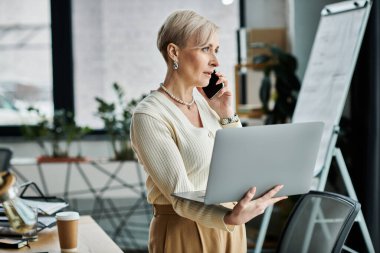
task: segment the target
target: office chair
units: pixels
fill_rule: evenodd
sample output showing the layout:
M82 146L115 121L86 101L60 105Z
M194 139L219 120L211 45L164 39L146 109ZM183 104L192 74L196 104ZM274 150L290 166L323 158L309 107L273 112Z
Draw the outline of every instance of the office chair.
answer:
M282 232L277 248L277 253L287 253L291 252L298 253L336 253L341 252L344 243L349 233L357 215L361 207L360 203L352 199L342 195L334 193L314 191L310 192L300 197L294 207Z

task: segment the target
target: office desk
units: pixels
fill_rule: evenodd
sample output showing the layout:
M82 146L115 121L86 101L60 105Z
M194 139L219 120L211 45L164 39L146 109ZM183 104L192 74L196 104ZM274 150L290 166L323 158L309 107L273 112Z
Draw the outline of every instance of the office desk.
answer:
M99 159L73 163L64 162L56 163L38 163L36 158L14 158L11 162L11 170L17 175L17 180L21 183L25 183L30 181L35 182L45 195L50 196L56 196L63 199L69 203L70 210L77 211L83 215L91 215L96 222L101 226L116 244L123 249L138 250L146 250L149 234L149 227L152 216L151 205L147 204L145 188L145 177L142 169L136 161L111 161ZM30 187L24 196L31 196L38 195L34 187Z
M109 237L90 216L82 216L79 222L78 253L105 253L103 252L112 253L124 253ZM57 228L55 225L55 227L41 231L38 235L38 241L34 242L30 242L30 249L26 246L20 249L0 249L0 253L28 252L33 253L38 252L61 253L60 249Z

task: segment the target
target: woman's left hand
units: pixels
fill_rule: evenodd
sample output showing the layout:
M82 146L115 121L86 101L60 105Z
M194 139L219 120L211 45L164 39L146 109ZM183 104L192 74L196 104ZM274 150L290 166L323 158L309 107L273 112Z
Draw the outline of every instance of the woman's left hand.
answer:
M201 87L197 87L197 90L203 95L210 106L219 116L221 118L226 118L230 117L234 115L234 111L232 107L232 92L228 84L228 80L219 72L215 73L219 78L217 82L217 84L224 83L224 87L211 99L208 99L203 90Z
M283 187L283 185L277 185L261 197L254 200L252 200L256 193L256 187L250 188L245 195L234 207L230 212L225 215L224 220L225 224L232 225L239 225L244 224L252 219L257 216L263 214L267 207L287 198L287 196L279 197L274 197Z

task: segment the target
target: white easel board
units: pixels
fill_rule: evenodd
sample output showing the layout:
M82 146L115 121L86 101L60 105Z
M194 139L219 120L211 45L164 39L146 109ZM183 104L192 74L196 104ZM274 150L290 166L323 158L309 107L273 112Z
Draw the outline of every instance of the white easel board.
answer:
M292 122L323 121L325 125L319 152L316 164L314 171L314 175L318 175L321 171L326 163L326 158L331 146L336 144L331 142L334 131L334 127L338 126L344 106L364 34L370 10L370 2L367 0L360 1L345 1L334 4L328 5L322 10L321 17L302 85L293 117Z

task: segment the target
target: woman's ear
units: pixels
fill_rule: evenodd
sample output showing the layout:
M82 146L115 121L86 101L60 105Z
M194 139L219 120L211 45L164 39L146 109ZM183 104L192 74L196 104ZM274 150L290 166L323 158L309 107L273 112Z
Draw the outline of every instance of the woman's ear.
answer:
M173 60L174 61L178 61L178 59L179 47L173 43L169 43L167 47L167 50L169 58Z

